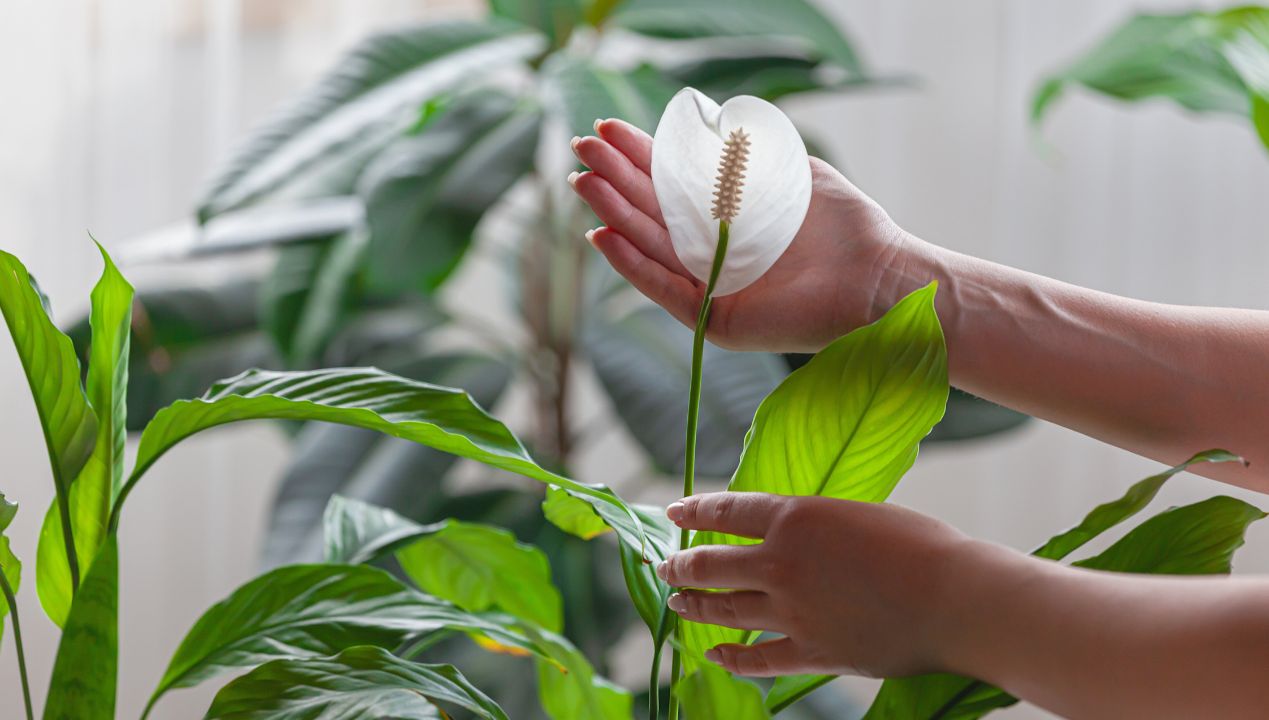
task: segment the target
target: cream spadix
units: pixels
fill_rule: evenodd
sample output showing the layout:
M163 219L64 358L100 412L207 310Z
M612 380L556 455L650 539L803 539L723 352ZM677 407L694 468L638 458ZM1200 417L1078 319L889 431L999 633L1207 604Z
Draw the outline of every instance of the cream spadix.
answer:
M717 246L720 220L729 223L730 236L722 270L715 285L714 297L737 292L761 277L787 249L804 220L811 198L811 174L805 145L791 122L776 106L753 96L737 96L720 105L690 87L676 94L665 109L655 133L652 163L654 187L677 257L695 277L708 281ZM736 185L728 185L727 162L734 149L739 149Z

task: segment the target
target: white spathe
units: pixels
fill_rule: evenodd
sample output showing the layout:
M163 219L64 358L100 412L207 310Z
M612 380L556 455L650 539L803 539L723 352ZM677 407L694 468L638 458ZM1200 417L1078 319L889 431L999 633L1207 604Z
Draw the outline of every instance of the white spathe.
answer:
M719 221L712 217L713 195L725 141L733 129L742 128L750 136L750 148L739 210L730 225L729 245L713 296L735 293L757 280L778 260L796 235L808 211L811 195L811 171L804 143L792 123L777 106L754 96L737 96L720 105L693 88L684 88L668 103L656 130L653 148L652 175L655 191L677 256L684 266L701 281L708 281L717 245Z

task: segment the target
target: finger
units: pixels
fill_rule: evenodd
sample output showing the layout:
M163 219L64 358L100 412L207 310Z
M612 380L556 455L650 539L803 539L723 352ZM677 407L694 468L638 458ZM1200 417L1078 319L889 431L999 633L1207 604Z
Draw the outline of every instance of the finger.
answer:
M665 225L650 176L641 169L635 166L632 161L610 144L597 137L575 138L573 145L574 152L582 163L611 183L613 187L636 207L663 227Z
M593 172L570 175L569 182L581 198L589 204L599 219L634 243L644 254L661 264L667 269L690 280L692 276L681 263L672 247L669 235L664 227L638 209L611 185L608 180Z
M690 496L667 506L666 514L669 519L681 528L697 530L709 530L758 539L765 537L780 510L791 501L789 497L764 493L746 492L716 492Z
M690 325L694 322L695 309L700 301L701 290L693 283L682 276L672 272L648 256L621 234L609 228L600 228L588 234L588 239L608 260L613 267L635 287L653 301L664 308L683 324Z
M766 590L762 568L766 566L760 559L758 546L711 545L694 548L672 554L656 567L656 575L671 586L713 589L749 590Z
M786 637L751 645L727 644L718 646L704 653L706 658L735 674L753 677L770 677L784 675L798 674L804 669L805 663L793 641Z
M596 133L628 158L647 175L651 176L653 138L643 131L627 122L617 119L596 120L595 127Z
M710 592L686 590L670 596L667 603L669 608L683 618L690 621L724 626L738 629L760 631L781 631L781 623L772 605L770 597L766 593L751 591L725 592Z

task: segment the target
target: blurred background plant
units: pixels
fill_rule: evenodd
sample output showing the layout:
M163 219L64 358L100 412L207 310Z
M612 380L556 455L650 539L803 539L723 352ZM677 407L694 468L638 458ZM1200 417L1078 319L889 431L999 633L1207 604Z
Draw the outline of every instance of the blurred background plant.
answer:
M673 484L681 469L691 332L643 301L588 248L582 236L596 221L573 197L562 180L575 165L568 140L589 132L596 118L622 117L651 132L668 97L691 84L718 99L750 93L773 101L807 92L844 92L908 82L871 73L841 29L804 0L717 2L710 0L491 0L487 20L406 27L367 37L299 97L284 104L222 167L199 201L195 234L162 234L127 247L125 259L181 262L273 247L273 266L258 275L241 272L223 286L139 292L128 423L140 428L158 408L250 367L285 368L367 365L428 382L465 388L485 407L495 406L514 383L527 388L532 408L531 449L543 463L566 471L574 452L614 422L646 451L650 474ZM627 605L613 545L572 540L539 519L542 489L528 483L490 484L485 477L456 478L454 457L354 428L310 424L291 428L294 452L273 504L263 563L268 566L320 558L322 512L333 493L381 505L422 523L452 517L507 526L548 551L564 592L568 635L606 672L606 654L636 618ZM805 358L709 349L697 471L706 478L730 476L757 403ZM505 281L487 289L511 307L519 325L509 334L482 321L462 298L443 294L447 283L469 256L491 255L502 266ZM1026 418L961 393L931 442L977 438L1013 427ZM585 371L607 392L613 412L603 417L577 417L570 396ZM507 682L502 702L517 718L536 713L532 683Z

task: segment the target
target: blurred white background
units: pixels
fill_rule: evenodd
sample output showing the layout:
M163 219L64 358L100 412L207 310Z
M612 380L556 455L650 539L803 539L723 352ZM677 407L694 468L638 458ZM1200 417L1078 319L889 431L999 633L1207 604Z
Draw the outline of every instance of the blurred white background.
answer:
M1052 152L1040 152L1025 117L1037 79L1095 41L1133 10L1219 6L1210 2L1100 0L820 1L851 33L873 68L918 77L916 88L798 101L788 107L856 181L911 231L946 246L1102 290L1174 303L1269 307L1269 237L1263 213L1269 192L1269 158L1243 122L1192 117L1163 104L1128 107L1077 93L1059 107L1041 136ZM0 7L0 245L21 257L42 281L62 322L81 314L100 265L85 232L90 230L114 252L139 234L187 216L202 181L250 127L310 80L352 42L374 28L415 20L480 15L481 0L9 0ZM287 451L281 434L265 424L223 430L188 443L160 463L134 496L122 528L121 717L135 717L181 637L201 611L253 575L268 501ZM968 532L1025 550L1158 466L1057 427L1037 422L1007 437L924 453L894 499L947 520ZM42 698L57 638L34 593L35 538L52 491L40 430L11 344L0 344L0 489L24 506L10 532L27 569L21 604L35 689ZM612 467L640 468L639 456L619 434L601 441L582 458L581 476L607 479ZM1159 507L1228 492L1269 508L1269 500L1188 475L1169 485ZM216 684L173 694L159 707L158 718L200 717ZM1269 522L1254 529L1236 567L1242 573L1269 572ZM15 698L18 688L11 635L0 648L0 697ZM164 278L161 268L124 268L138 285ZM999 717L1047 717L1022 706ZM874 683L853 682L851 690L869 698ZM515 397L499 414L522 416ZM592 391L577 400L591 406L604 402ZM467 283L493 281L476 267Z

